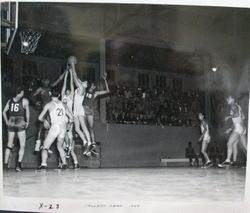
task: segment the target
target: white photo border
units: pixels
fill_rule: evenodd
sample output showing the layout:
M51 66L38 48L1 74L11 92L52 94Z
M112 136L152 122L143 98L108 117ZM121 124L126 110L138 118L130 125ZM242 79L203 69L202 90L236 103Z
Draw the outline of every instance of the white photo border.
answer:
M55 199L33 198L17 198L4 196L3 191L3 180L2 163L0 163L0 210L2 210L44 212L45 210L39 209L41 203L46 204L53 204L55 207L58 203L61 208L52 211L48 210L46 212L75 212L73 213L82 212L106 212L110 213L119 211L126 212L155 212L188 213L200 212L205 213L220 213L224 212L231 213L246 213L250 212L250 161L247 162L245 193L245 200L241 202L220 202L198 203L179 203L145 202L147 203L138 202L96 201L86 201L66 199ZM72 2L91 3L114 3L137 4L152 4L171 5L210 6L227 7L246 8L250 8L250 1L244 0L166 0L90 0L77 0L73 1L67 0L62 1L58 0L50 1L51 2L67 2L74 3ZM113 204L121 204L123 208L109 208ZM3 148L2 143L0 143L0 159L4 159L2 152ZM35 1L24 0L21 2L47 2L43 0ZM0 82L0 100L2 100L2 86ZM247 159L250 159L250 148L248 145ZM250 119L248 119L248 133L250 132ZM99 204L107 205L104 207L95 207ZM2 114L2 101L0 101L0 110ZM139 205L136 207L131 209L131 205ZM250 98L249 101L249 105L248 112L250 112ZM0 137L2 140L2 131L0 132ZM250 134L248 134L248 142L250 140ZM2 122L0 122L0 128L2 129ZM0 79L2 83L1 76Z

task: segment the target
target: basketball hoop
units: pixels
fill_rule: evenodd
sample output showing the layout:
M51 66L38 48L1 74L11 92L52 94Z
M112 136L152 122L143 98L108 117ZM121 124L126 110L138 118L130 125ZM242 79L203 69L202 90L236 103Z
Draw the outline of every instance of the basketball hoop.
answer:
M38 42L42 34L36 31L28 30L24 30L26 31L22 31L19 33L21 40L21 53L29 54L30 53L34 53L35 49L36 50Z

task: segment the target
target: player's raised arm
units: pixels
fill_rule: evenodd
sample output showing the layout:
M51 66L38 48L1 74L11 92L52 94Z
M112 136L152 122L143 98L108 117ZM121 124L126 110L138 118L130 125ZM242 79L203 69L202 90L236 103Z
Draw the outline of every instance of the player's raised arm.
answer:
M67 71L64 77L64 82L61 93L61 97L63 97L65 94L67 83L67 81L68 71Z
M65 75L67 70L65 70L59 77L55 82L51 83L51 85L50 85L52 88L58 85L61 80L62 82L64 75Z
M70 74L70 83L71 95L70 95L73 99L74 93L74 89L73 76L72 69L69 70Z
M103 78L105 85L105 90L99 91L98 90L95 94L95 98L96 97L100 95L104 95L109 93L110 92L109 87L107 81L107 75L108 74L104 73Z
M42 88L40 87L37 89L36 90L33 95L34 98L36 96L42 92Z
M74 56L70 56L68 59L68 65L69 63L71 70L72 68L73 79L76 86L76 87L80 87L81 86L81 82L76 73L75 65L77 62L76 57Z

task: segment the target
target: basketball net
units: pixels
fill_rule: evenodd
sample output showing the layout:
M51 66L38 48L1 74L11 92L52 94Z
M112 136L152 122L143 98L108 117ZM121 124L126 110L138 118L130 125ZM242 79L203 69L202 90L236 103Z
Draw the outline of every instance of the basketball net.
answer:
M21 53L29 54L30 53L34 53L35 49L36 50L38 43L39 40L42 34L36 31L26 30L25 31L21 31L19 34L21 39Z

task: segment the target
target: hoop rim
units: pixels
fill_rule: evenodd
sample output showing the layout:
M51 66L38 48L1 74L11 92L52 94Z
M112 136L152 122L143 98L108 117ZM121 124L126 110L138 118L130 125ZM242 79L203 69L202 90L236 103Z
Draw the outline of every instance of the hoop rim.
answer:
M38 31L37 31L30 29L24 29L19 32L19 34L21 41L21 53L29 54L30 53L34 53L35 49L36 50L38 43L39 40L41 36L41 33Z

